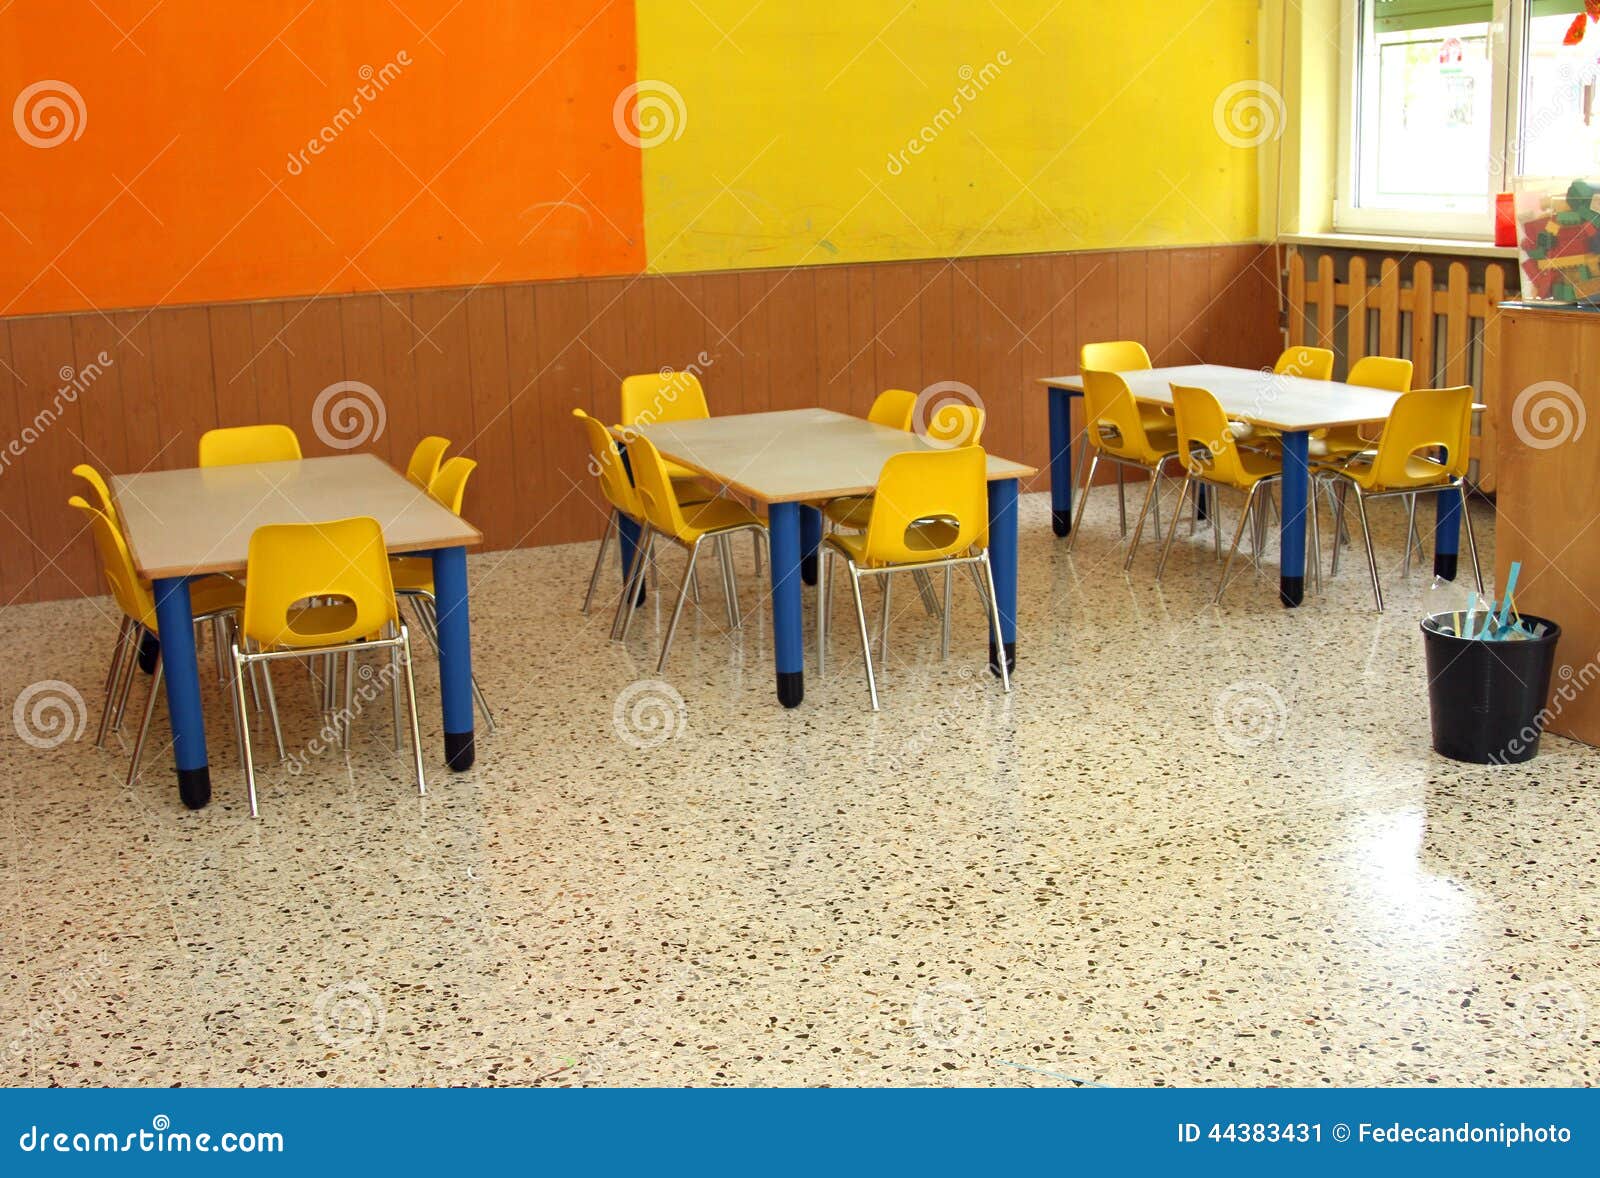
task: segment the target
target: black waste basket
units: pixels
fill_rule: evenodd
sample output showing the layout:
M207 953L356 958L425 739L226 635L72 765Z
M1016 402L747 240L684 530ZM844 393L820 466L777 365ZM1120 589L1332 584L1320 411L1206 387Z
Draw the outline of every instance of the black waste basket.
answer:
M1433 747L1440 754L1460 761L1483 764L1523 762L1534 758L1546 718L1545 709L1559 627L1548 619L1523 615L1522 621L1535 629L1542 623L1546 629L1540 637L1514 641L1464 638L1455 634L1456 613L1440 613L1425 618L1422 624L1428 677ZM1468 615L1462 628L1470 634L1483 625L1486 615L1480 611Z

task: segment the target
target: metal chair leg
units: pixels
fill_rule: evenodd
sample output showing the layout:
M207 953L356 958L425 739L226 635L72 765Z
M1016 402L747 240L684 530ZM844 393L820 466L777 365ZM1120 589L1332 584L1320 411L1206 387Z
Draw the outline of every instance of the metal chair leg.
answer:
M1125 490L1125 469L1121 463L1117 463L1116 468L1118 495L1119 525L1121 537L1126 538L1128 529Z
M389 667L393 750L397 753L403 752L403 740L401 726L401 697L399 647L390 647ZM398 637L398 623L394 623L386 628L389 638Z
M270 664L262 662L259 667L276 749L280 763L285 762L287 759L271 675Z
M1481 598L1485 592L1478 552L1469 507L1469 496L1464 482L1457 484L1457 490L1460 497L1462 517L1468 539L1469 551L1472 560L1477 592Z
M1123 567L1125 572L1130 569L1136 555L1146 520L1150 512L1152 503L1159 493L1159 473L1153 473L1148 490L1138 516L1132 539L1129 544ZM1159 535L1159 524L1157 526Z
M1330 576L1337 575L1340 559L1341 539L1345 534L1346 501L1349 481L1340 477L1335 495L1334 540L1334 549L1330 564Z
M1365 496L1360 487L1355 487L1357 504L1368 561L1375 602L1377 611L1381 613L1384 608L1374 547L1365 502Z
M138 663L138 653L142 647L146 632L144 627L136 624L130 639L133 649L133 657L127 659L121 682L117 688L115 704L111 724L112 730L120 733Z
M918 589L926 614L931 617L939 617L938 599L933 588L932 582L926 570L919 569L913 571L913 579Z
M619 529L620 525L618 513L614 509L608 520L607 527L602 537L581 610L582 614L588 614L601 573L604 560L613 533Z
M242 762L245 772L251 817L258 817L257 795L249 727L244 718L246 714L246 694L245 681L248 675L248 670L236 641L232 648L234 667L234 689L239 716L242 750Z
M150 689L132 754L132 758L125 784L131 788L137 779L141 761L157 697L160 692L164 666L163 660L158 654L151 680Z
M1100 459L1099 453L1095 452L1091 457L1080 493L1077 509L1066 551L1070 554L1079 535L1088 497L1093 484L1093 479L1098 467Z
M1260 487L1259 482L1250 488L1243 510L1225 561L1217 589L1211 604L1219 603L1228 584L1231 567L1246 525L1251 521L1257 502L1257 493ZM1216 511L1219 505L1214 497L1211 510Z
M944 571L944 582L942 615L941 660L948 661L951 643L951 610L953 595L953 580L954 566L946 565Z
M1158 563L1155 580L1160 583L1174 543L1184 504L1190 496L1194 481L1192 476L1186 474L1180 489L1180 498L1175 506L1169 530Z
M854 562L847 560L847 568L851 577L852 589L857 615L863 655L873 712L880 710L871 657L871 642L868 631L861 591L860 576Z
M742 628L742 619L738 601L737 576L733 558L733 548L731 534L719 537L719 555L723 570L723 577L727 601L727 608L731 629L738 630Z
M828 546L824 544L818 548L818 573L816 589L816 615L815 624L817 639L817 667L819 676L825 671L828 615L828 593L831 570L831 560Z
M987 549L982 554L984 574L989 590L990 616L998 663L1000 667L1004 690L1009 694L1012 690L1003 635L1003 631L994 584L992 568Z
M690 588L694 578L694 572L698 553L703 537L698 537L689 549L687 565L676 603L666 635L656 669L657 676L663 673Z
M1321 564L1322 560L1322 546L1320 530L1320 516L1314 482L1312 492L1308 497L1308 505L1310 528L1311 562L1314 570L1314 592L1320 596L1323 591Z
M95 742L97 748L104 749L110 730L111 722L125 665L130 657L131 636L136 625L131 618L124 616L119 631L105 685L105 702Z
M883 591L882 608L880 628L880 660L886 667L888 655L888 638L891 612L892 578L892 573L884 573L882 577Z
M635 549L634 575L624 587L618 619L614 624L613 637L625 642L637 609L639 584L639 578L645 575L646 568L652 563L654 542L653 532L647 528Z
M1422 555L1420 538L1417 533L1416 524L1417 496L1413 494L1407 496L1407 520L1405 542L1405 553L1402 566L1402 577L1408 577L1411 569L1414 548L1418 555Z
M412 747L419 791L419 795L426 796L426 792L414 678L412 653L407 628L402 624L400 628L405 684L410 721Z

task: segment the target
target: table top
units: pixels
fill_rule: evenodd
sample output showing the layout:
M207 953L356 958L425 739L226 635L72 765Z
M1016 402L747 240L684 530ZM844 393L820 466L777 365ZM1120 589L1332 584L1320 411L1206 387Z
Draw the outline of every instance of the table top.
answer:
M844 496L870 494L876 486L884 462L897 453L940 448L917 435L826 409L811 408L654 423L633 427L655 444L663 456L764 503L817 501ZM1030 477L1037 470L990 454L986 460L989 481Z
M1300 431L1386 421L1399 394L1371 388L1274 374L1269 371L1205 364L1122 372L1136 400L1167 406L1172 405L1171 383L1205 388L1215 395L1230 418L1285 431ZM1081 375L1041 378L1039 383L1080 393L1083 389Z
M257 527L270 524L319 522L354 517L373 517L381 524L389 552L476 545L483 539L478 530L437 502L373 454L354 454L289 461L151 472L113 477L109 484L137 570L148 579L245 570L250 536Z

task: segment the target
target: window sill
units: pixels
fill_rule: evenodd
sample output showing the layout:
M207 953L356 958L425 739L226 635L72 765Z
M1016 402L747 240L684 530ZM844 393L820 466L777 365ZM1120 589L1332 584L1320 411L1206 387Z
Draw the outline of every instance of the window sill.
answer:
M1519 255L1516 247L1499 247L1488 241L1396 235L1376 235L1334 232L1330 233L1288 234L1280 235L1279 241L1284 243L1336 248L1515 259Z

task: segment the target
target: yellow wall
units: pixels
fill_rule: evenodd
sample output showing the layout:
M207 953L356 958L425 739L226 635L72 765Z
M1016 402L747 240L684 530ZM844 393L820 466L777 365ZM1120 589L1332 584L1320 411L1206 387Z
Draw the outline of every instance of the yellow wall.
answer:
M995 6L980 0L876 0L751 5L750 0L637 0L640 80L663 95L666 118L642 153L648 268L662 271L1254 240L1258 231L1258 148L1225 142L1213 118L1219 94L1261 76L1257 0L1219 0L1190 6L1163 0L1011 0ZM933 135L920 156L906 148L926 127Z

